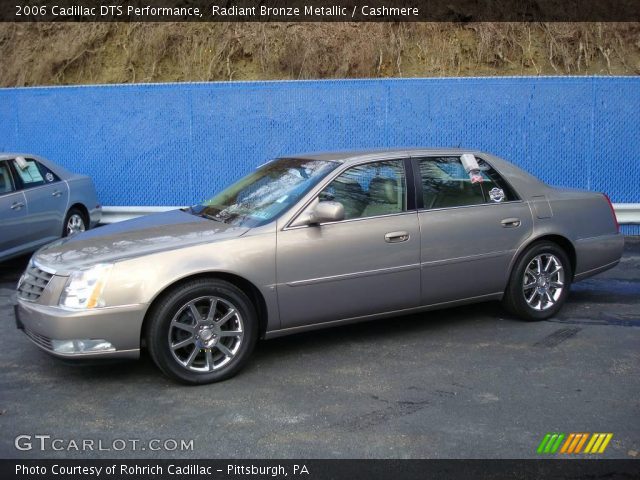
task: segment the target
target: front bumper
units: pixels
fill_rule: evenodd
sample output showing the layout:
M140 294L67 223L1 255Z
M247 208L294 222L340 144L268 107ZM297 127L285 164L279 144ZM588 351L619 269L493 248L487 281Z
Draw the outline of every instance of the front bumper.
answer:
M37 304L18 299L18 303L14 306L17 327L23 330L29 339L40 348L53 356L65 359L135 359L139 357L141 329L147 306L143 304L101 308L87 311L71 311L56 307ZM52 340L76 340L78 339L100 339L105 340L115 347L115 351L93 352L61 353L53 350Z

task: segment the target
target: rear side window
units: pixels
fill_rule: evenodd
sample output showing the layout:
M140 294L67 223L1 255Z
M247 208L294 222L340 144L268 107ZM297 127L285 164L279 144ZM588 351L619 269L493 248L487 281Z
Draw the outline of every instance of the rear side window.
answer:
M481 170L482 181L473 183L458 157L433 157L420 159L419 164L423 194L423 204L425 209L430 209L499 203L516 200L516 196L509 186L492 167L482 159L478 159Z
M0 195L13 192L14 190L12 179L9 170L8 166L5 161L0 161Z
M35 187L54 182L59 180L59 177L49 169L35 160L31 159L26 159L26 164L21 166L16 160L12 160L13 167L19 181L24 189Z

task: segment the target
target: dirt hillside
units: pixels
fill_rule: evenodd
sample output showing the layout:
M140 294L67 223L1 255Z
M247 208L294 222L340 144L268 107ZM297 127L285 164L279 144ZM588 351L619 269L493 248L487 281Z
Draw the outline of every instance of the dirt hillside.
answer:
M581 23L563 24L479 23L457 24L430 23L392 24L306 23L228 24L179 23L0 24L0 86L227 80L442 76L530 75L569 74L640 75L640 23Z

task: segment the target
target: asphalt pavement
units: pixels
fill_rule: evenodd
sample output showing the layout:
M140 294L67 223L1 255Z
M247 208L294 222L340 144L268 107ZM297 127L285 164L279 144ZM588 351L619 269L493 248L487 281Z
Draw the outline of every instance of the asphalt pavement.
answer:
M261 342L247 368L236 377L220 384L185 388L163 377L145 353L140 361L89 367L67 366L39 350L15 326L12 303L15 284L28 259L22 258L0 265L0 458L513 458L535 458L538 445L547 432L606 432L614 435L605 452L597 457L640 459L640 240L628 238L624 257L619 267L574 285L567 304L556 318L531 324L508 316L496 302L431 312L312 332Z

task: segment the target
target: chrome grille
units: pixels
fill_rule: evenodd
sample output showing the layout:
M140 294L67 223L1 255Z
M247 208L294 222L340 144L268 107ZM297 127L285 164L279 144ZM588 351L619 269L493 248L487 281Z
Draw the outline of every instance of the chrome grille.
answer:
M53 276L52 274L44 271L31 263L27 268L27 269L18 287L18 296L25 300L33 302L37 301Z
M39 346L47 350L53 351L53 346L52 348L51 340L47 337L37 334L25 328L24 331L27 336L35 343Z

